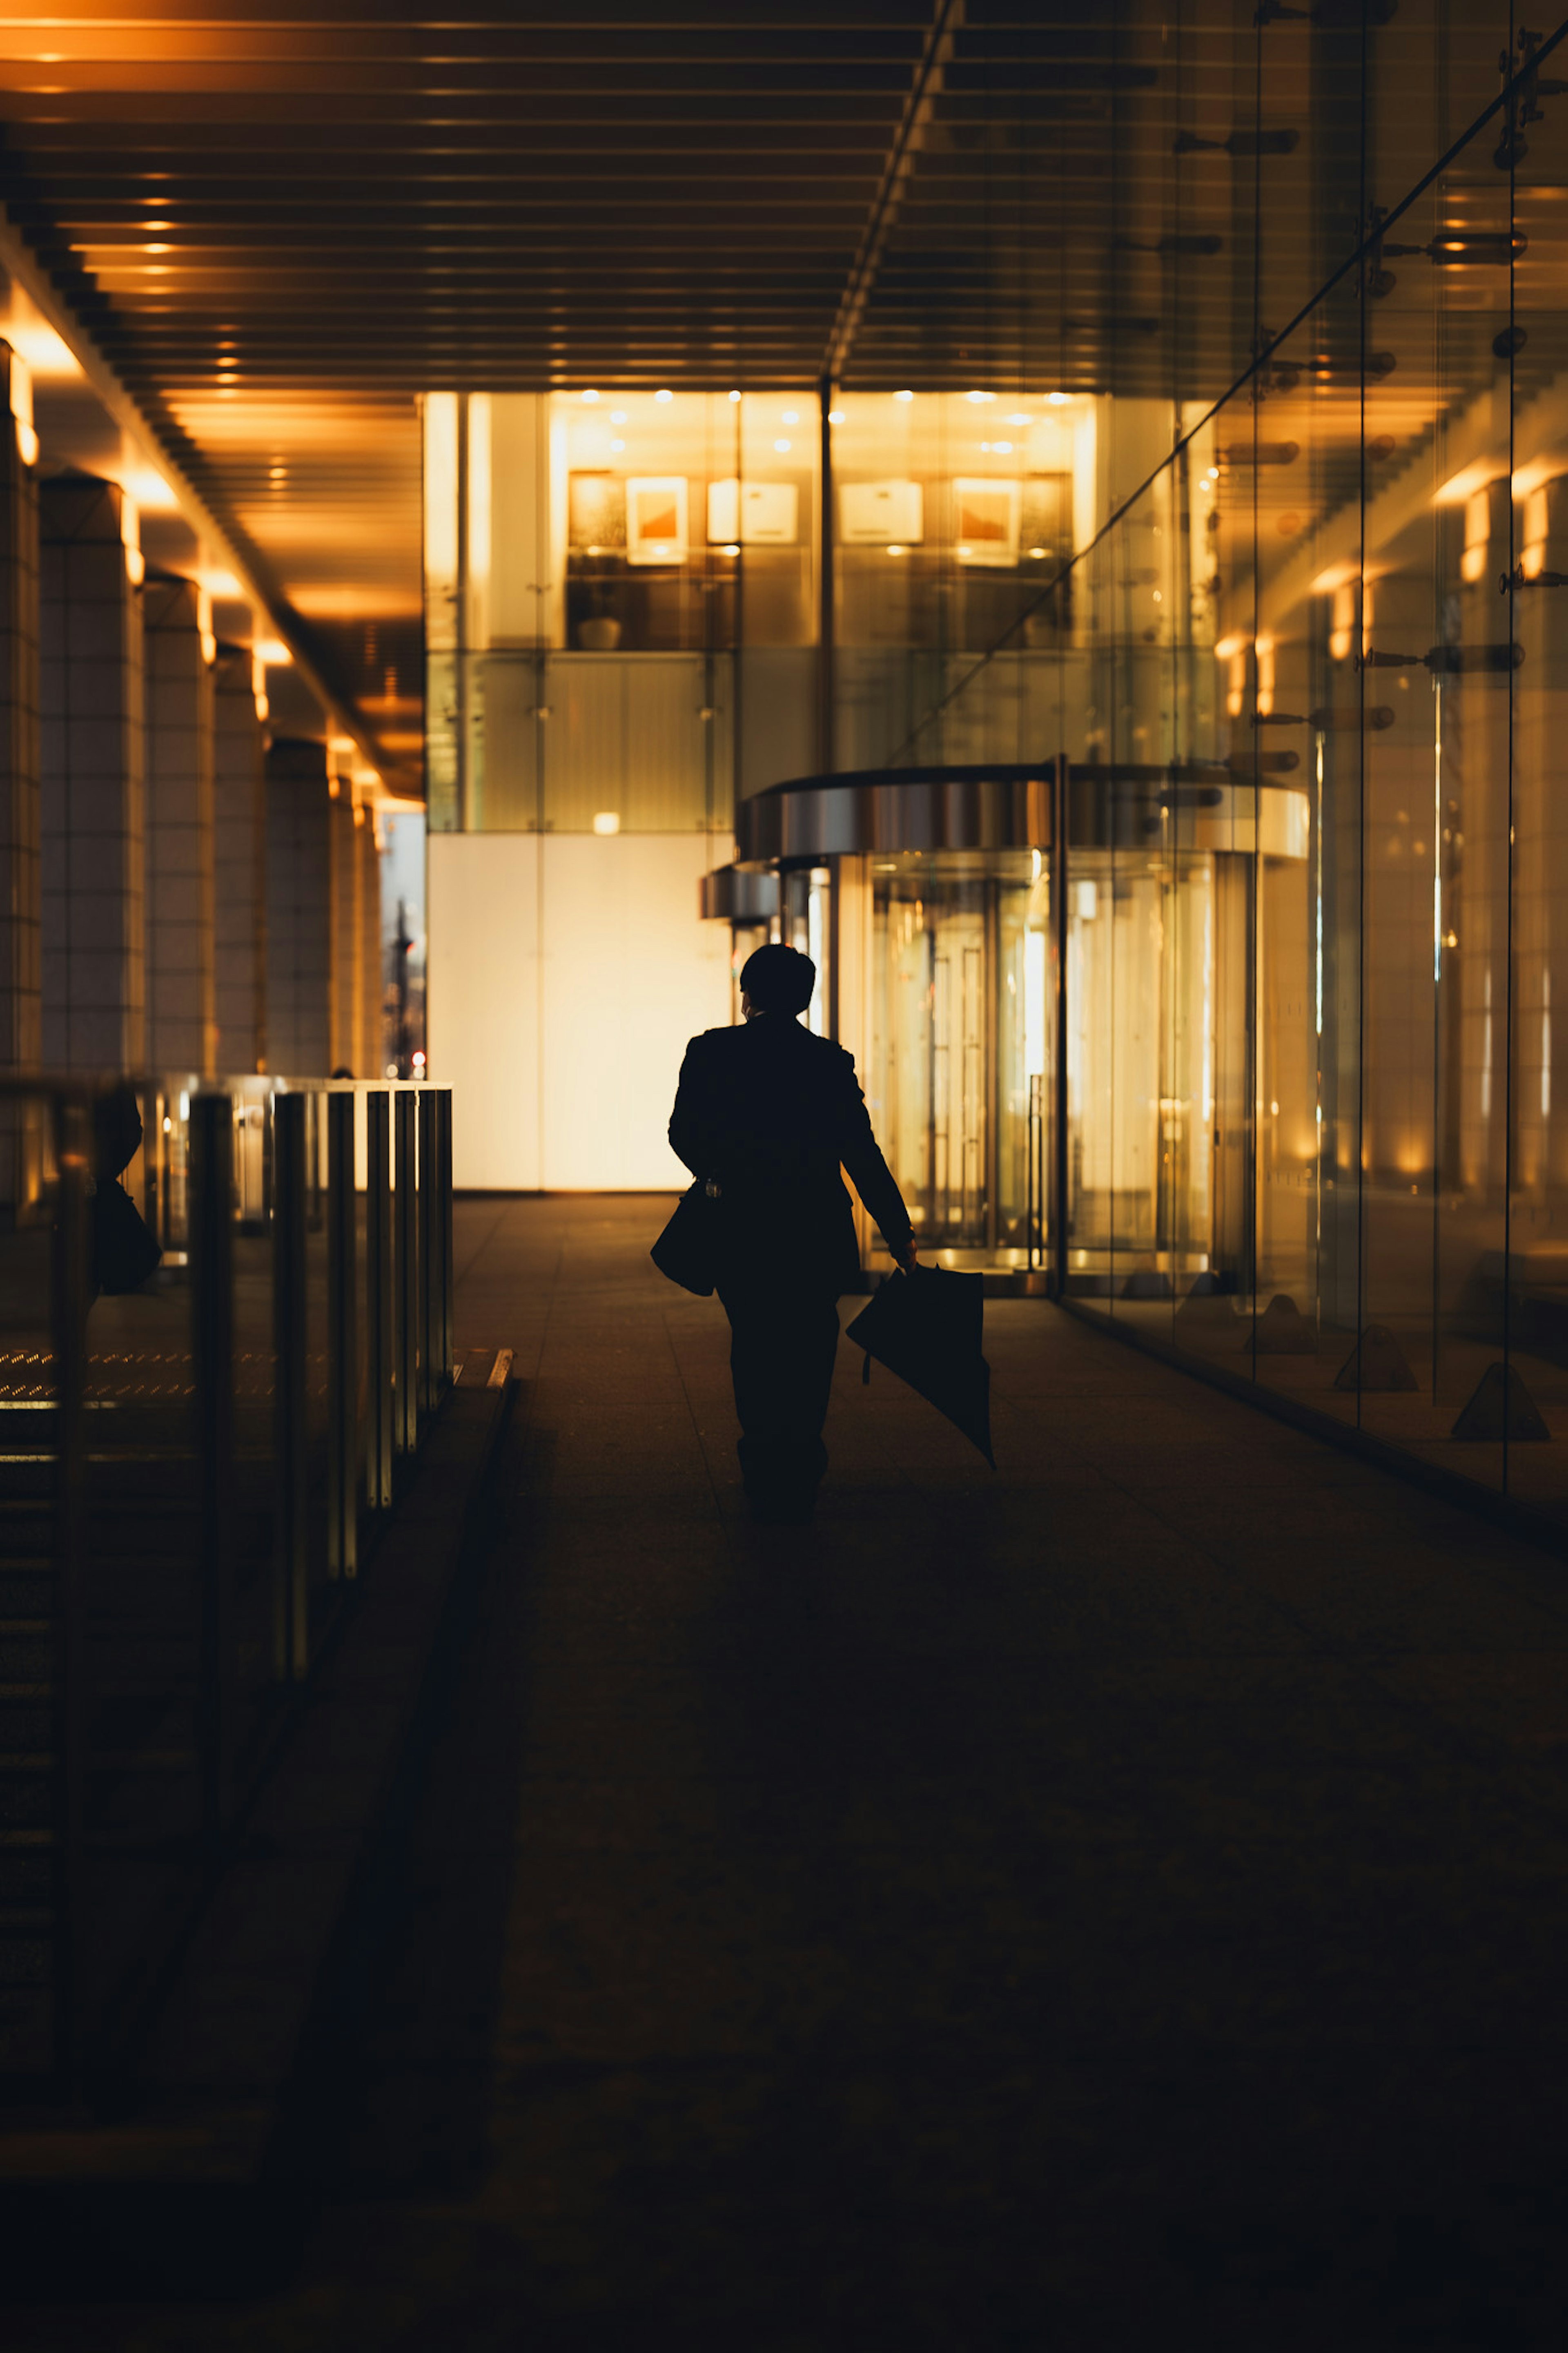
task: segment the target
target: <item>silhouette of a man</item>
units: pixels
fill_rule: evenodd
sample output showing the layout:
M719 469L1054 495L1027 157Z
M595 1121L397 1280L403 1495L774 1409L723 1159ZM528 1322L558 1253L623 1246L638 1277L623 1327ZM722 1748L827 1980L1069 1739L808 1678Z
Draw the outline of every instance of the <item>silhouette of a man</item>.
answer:
M697 1178L715 1180L716 1286L732 1327L731 1367L742 1436L738 1451L753 1518L799 1525L809 1520L827 1457L822 1439L839 1331L837 1299L859 1282L860 1266L851 1203L839 1172L847 1170L898 1263L909 1271L917 1261L909 1213L877 1143L849 1053L800 1024L816 982L813 961L786 945L770 944L755 951L741 972L744 1026L705 1031L688 1045L669 1128L671 1146Z

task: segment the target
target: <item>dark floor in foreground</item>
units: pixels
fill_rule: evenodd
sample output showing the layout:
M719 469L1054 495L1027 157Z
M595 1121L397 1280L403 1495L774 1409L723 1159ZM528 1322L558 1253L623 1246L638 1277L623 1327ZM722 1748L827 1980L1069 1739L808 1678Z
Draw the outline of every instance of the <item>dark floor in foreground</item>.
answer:
M508 1442L506 1525L477 1576L412 1795L408 1831L363 1918L310 2142L323 2200L291 2286L259 2302L13 2314L7 2345L143 2348L628 2348L654 2342L804 2353L814 2348L1551 2347L1568 2337L1563 2191L1568 2136L1568 1569L1032 1302L988 1308L999 1476L899 1386L842 1351L828 1485L810 1535L749 1529L740 1510L721 1311L664 1285L645 1258L658 1211L642 1199L460 1204L458 1345L514 1346L524 1387Z

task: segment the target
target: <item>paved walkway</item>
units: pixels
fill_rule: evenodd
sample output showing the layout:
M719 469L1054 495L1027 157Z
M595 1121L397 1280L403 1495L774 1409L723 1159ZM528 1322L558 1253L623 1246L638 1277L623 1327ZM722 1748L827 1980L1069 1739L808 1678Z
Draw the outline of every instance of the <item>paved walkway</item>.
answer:
M1032 1302L989 1308L998 1476L895 1382L843 1351L820 1519L811 1533L751 1530L740 1510L721 1311L663 1285L645 1259L658 1209L635 1198L461 1205L459 1344L512 1345L524 1386L510 1440L508 1522L469 1597L397 1853L363 1926L363 1995L321 2105L322 2210L290 2288L253 2306L97 2316L90 2342L156 2353L235 2348L733 2348L737 2353L973 2348L1556 2347L1566 2333L1560 2198L1568 2134L1568 1569ZM27 2345L78 2345L80 2316L35 2314Z

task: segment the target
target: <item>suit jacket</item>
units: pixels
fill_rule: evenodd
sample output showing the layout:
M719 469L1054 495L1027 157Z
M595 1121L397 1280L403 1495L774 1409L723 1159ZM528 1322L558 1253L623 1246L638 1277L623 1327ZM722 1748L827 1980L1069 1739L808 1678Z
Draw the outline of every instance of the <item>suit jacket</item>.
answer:
M858 1284L860 1262L850 1200L839 1173L845 1169L894 1252L907 1246L912 1227L898 1187L877 1144L850 1054L789 1016L759 1014L744 1025L706 1031L689 1041L668 1131L672 1149L698 1178L716 1177L722 1188L715 1221L718 1282L763 1271L824 1284L837 1293Z

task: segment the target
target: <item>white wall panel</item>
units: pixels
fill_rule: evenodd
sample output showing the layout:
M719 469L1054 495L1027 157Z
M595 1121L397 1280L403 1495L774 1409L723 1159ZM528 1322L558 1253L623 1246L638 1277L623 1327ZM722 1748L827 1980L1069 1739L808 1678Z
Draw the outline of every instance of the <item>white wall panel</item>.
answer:
M729 927L699 921L698 879L730 849L700 836L431 836L429 840L429 1043L431 1077L454 1086L455 1181L475 1189L664 1189L687 1181L665 1138L681 1052L694 1031L726 1022L730 1014Z
M431 1079L453 1088L454 1182L466 1189L531 1190L539 1187L539 1027L537 926L539 836L431 834L427 845L427 1046Z

